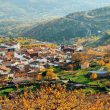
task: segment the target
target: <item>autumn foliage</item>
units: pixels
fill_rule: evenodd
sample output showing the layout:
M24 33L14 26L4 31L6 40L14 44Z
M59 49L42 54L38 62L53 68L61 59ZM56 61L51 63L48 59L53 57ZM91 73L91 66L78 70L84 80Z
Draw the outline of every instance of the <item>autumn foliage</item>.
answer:
M68 91L63 87L60 86L62 85L53 85L50 87L42 87L38 90L32 92L27 88L25 88L24 94L20 94L10 99L9 98L5 98L4 101L1 97L0 100L0 102L3 109L4 110L109 110L110 106L110 99L109 95L105 94L100 94L88 95L84 94L83 90L80 90Z
M90 79L97 79L97 77L98 77L96 73L92 73L90 77L92 78Z

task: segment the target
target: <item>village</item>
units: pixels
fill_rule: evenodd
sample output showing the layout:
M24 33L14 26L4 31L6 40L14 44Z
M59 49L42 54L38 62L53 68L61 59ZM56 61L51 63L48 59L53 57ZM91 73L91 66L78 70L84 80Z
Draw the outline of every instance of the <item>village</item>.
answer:
M88 77L94 81L94 79L101 78L103 79L104 77L109 78L110 65L109 52L109 46L95 48L89 49L85 48L82 44L77 44L77 41L75 44L71 45L62 45L64 44L59 45L53 44L51 43L38 41L34 39L20 38L0 38L0 88L1 90L7 87L9 87L18 84L24 84L22 83L37 81L37 82L46 81L52 81L52 80L56 81L60 81L64 83L68 83L69 82L74 84L75 80L77 83L78 79L74 80L74 78L84 75L86 75L83 77ZM88 86L83 83L85 81L79 81L76 86ZM81 75L77 75L79 71L82 71ZM66 75L63 74L66 73ZM110 82L106 83L109 84L109 83Z

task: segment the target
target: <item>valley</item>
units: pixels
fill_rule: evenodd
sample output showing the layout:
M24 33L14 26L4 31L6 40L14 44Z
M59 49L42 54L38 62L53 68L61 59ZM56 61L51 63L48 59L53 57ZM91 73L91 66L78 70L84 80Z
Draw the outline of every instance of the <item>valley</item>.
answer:
M110 110L110 1L108 0L76 0L78 1L72 0L68 1L64 0L9 0L0 0L0 110Z

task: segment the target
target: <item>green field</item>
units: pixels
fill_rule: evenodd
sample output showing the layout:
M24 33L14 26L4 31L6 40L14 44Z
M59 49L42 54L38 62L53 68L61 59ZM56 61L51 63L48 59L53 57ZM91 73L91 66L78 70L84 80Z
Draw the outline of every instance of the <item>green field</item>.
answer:
M100 79L98 78L94 80L89 78L88 76L87 78L87 74L90 69L90 68L85 70L82 70L78 69L80 70L70 71L63 71L59 69L60 70L56 70L57 72L57 74L61 81L62 80L70 80L76 83L78 83L83 84L89 86L83 90L86 92L92 93L99 92L106 92L106 89L105 88L107 87L105 86L110 84L110 80L105 78L100 78ZM0 96L4 96L12 92L17 91L17 90L16 86L12 86L12 87L2 89L1 91L0 89ZM34 89L38 88L38 84L39 83L35 82L30 86L26 86L20 85L19 87L19 91L22 91L20 92L24 91L24 88L27 87L31 89L35 88ZM28 84L29 84L29 82L25 83ZM108 92L110 90L108 89L107 89Z

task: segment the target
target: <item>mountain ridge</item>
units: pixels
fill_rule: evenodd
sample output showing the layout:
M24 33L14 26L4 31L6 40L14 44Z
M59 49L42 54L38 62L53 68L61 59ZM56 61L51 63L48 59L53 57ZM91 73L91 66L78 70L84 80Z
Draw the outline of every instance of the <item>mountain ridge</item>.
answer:
M79 37L85 37L95 35L97 36L102 34L106 31L110 29L110 19L109 21L110 15L110 7L103 7L105 8L100 8L88 11L84 11L72 13L62 18L57 19L46 23L47 24L43 24L43 23L27 31L24 31L23 35L26 36L36 38L39 40L43 40L44 41L46 40L52 42L56 41L60 43L61 42L65 40L71 40L72 38Z
M7 33L10 33L10 36L15 36L20 35L21 31L27 28L28 29L32 27L36 24L40 24L38 23L43 21L44 22L51 19L54 19L65 16L66 15L73 12L81 11L94 9L96 8L110 5L110 1L108 0L102 1L104 0L96 0L98 1L89 0L83 1L85 0L68 0L70 1L62 0L27 0L0 0L0 35L7 35ZM17 31L19 33L16 35ZM8 24L7 22L8 20ZM16 27L16 31L15 29Z

